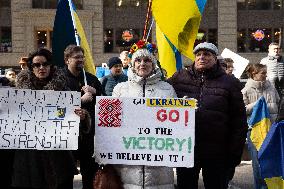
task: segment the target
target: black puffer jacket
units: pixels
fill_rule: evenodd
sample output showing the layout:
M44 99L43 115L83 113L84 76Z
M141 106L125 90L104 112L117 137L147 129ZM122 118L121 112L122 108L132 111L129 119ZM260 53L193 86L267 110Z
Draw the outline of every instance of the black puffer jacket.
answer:
M217 63L212 69L202 73L198 73L194 68L194 64L187 70L182 70L176 73L168 80L170 84L172 84L179 98L186 97L198 99L198 108L196 112L195 122L196 130L195 159L198 160L208 161L212 163L215 161L228 163L228 166L235 166L240 163L242 151L246 136L247 128L245 108L241 93L240 82L235 78L226 74Z

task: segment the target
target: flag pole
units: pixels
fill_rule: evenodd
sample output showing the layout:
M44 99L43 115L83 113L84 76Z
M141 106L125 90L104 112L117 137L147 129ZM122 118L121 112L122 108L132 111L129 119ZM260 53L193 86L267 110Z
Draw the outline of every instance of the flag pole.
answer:
M80 46L80 38L78 34L76 26L76 22L73 14L72 13L72 8L71 10L72 4L71 0L68 0L70 12L71 16L74 29L75 33L75 38L77 47L78 46ZM82 68L84 79L84 83L86 87L87 83L86 75L84 67Z
M152 20L147 36L146 39L147 42L150 35L151 31L154 21L153 17Z
M148 5L147 16L146 17L144 29L143 34L143 38L141 39L145 40L146 35L147 31L147 28L150 16L151 12L152 0L149 0Z

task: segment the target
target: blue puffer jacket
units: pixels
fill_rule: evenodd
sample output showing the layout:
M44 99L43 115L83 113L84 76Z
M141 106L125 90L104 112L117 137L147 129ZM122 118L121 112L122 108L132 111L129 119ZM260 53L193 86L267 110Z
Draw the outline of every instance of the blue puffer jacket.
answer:
M103 77L101 81L102 86L103 90L103 95L108 96L112 96L113 88L119 83L124 82L128 80L128 76L124 75L126 74L120 74L122 75L115 76L111 74L108 75Z

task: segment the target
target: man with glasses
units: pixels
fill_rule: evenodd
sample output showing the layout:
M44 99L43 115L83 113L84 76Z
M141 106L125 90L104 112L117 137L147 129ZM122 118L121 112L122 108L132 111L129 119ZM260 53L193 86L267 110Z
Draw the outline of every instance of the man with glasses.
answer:
M269 46L268 52L268 56L262 59L260 63L267 66L267 78L276 89L277 90L280 97L283 95L284 83L284 59L282 55L281 57L280 51L280 47L278 43L272 42Z
M197 99L198 105L195 116L195 136L194 159L194 167L190 168L177 168L177 183L179 189L197 189L200 169L202 169L203 179L205 188L211 188L226 189L228 185L228 175L230 171L240 163L244 144L245 143L247 128L245 106L243 100L239 81L235 78L225 73L221 66L217 61L218 49L214 44L204 42L196 46L193 51L195 55L195 62L186 70L182 70L175 73L168 81L174 88L179 98L187 97Z
M85 61L84 49L79 46L73 45L69 45L64 52L64 59L66 66L65 70L68 81L68 86L72 91L76 91L81 92L81 96L82 108L87 110L91 117L91 123L87 124L84 124L82 128L80 128L79 145L78 149L75 154L76 158L80 161L80 170L82 177L83 189L93 189L93 178L98 167L93 158L92 158L94 151L94 144L95 122L95 97L102 95L102 87L97 77L85 71L85 75L84 77L83 69ZM84 82L86 76L87 83Z

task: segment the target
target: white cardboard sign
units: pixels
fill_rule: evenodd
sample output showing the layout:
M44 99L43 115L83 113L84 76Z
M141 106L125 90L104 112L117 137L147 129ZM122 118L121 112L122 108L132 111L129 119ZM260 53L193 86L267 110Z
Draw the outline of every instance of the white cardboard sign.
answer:
M231 58L234 62L234 68L233 73L236 78L240 79L241 76L249 62L249 60L237 54L226 48L225 48L222 53L221 56L224 58Z
M194 163L195 126L195 115L196 99L173 99L126 98L104 97L97 97L96 112L96 125L95 130L96 134L95 141L95 157L97 162L101 164L116 164L139 165L157 166L180 167L193 167Z
M74 109L80 107L80 93L72 91L27 90L0 88L0 149L26 149L49 150L76 150L78 147L78 140L80 117L74 114Z

